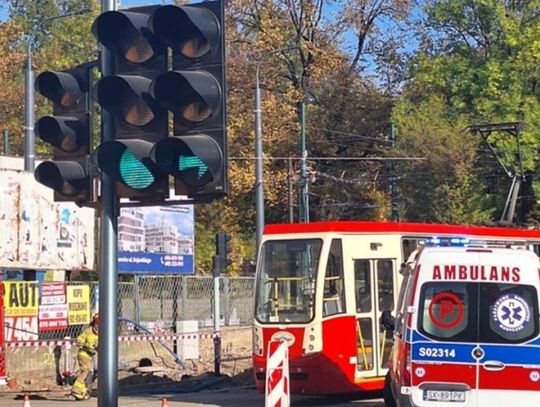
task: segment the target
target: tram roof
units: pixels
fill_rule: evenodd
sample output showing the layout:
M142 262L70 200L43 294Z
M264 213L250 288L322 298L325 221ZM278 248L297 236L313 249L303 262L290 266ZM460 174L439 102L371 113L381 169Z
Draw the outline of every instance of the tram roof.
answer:
M332 221L330 222L292 223L280 224L269 224L265 226L264 233L269 234L310 233L338 232L349 233L386 233L409 234L475 236L491 236L540 240L540 230L536 229L526 229L510 227L500 227L442 224L395 222L353 221Z

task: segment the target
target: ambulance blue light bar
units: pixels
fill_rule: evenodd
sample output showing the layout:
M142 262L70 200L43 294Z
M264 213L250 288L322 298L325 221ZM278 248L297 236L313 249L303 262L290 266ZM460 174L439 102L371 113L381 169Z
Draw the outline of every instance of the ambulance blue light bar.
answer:
M447 246L456 247L460 247L468 245L470 242L469 238L461 237L441 237L433 236L425 241L425 246L442 246L449 247Z

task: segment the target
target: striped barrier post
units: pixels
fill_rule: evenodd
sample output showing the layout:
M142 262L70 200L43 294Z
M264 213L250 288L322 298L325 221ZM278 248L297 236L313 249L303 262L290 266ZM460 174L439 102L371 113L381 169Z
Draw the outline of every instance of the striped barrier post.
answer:
M268 345L268 356L266 370L265 397L265 407L290 407L289 388L289 372L288 349L288 343L283 340L281 341L270 341Z

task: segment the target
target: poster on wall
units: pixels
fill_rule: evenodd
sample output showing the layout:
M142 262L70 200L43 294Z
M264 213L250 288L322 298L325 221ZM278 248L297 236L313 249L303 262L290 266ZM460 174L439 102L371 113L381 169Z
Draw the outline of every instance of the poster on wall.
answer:
M0 169L0 231L0 268L67 270L91 270L94 266L94 209L81 208L72 203L54 203L52 190L36 182L32 173L8 169Z
M41 284L41 299L39 309L39 331L46 331L64 329L68 327L68 306L66 303L66 284L62 282L46 282Z
M194 218L192 205L122 208L118 220L118 272L123 273L176 274L194 274L193 260L194 256Z
M38 340L38 316L39 286L37 281L20 281L16 282L4 282L5 295L4 298L4 331L5 341L9 342L34 340Z
M90 324L90 287L87 285L67 285L67 290L68 321L69 325L73 325Z

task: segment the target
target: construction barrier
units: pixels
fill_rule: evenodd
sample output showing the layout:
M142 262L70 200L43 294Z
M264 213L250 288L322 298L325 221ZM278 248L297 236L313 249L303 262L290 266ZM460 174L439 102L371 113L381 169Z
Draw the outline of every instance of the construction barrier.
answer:
M288 343L283 340L281 341L271 341L268 345L268 356L266 370L265 397L265 407L290 407L289 388L289 372L288 349Z
M4 284L0 282L0 384L7 384L6 359L5 338L4 333L5 335L4 326L4 301L5 289Z
M174 341L184 340L205 339L210 339L218 337L220 333L213 333L209 334L184 334L178 335L174 334L168 335L146 335L124 336L119 336L117 340L121 343L140 342L151 342ZM35 340L11 342L6 342L4 346L13 347L54 347L58 346L67 347L67 344L75 343L76 339L65 339L61 340Z

